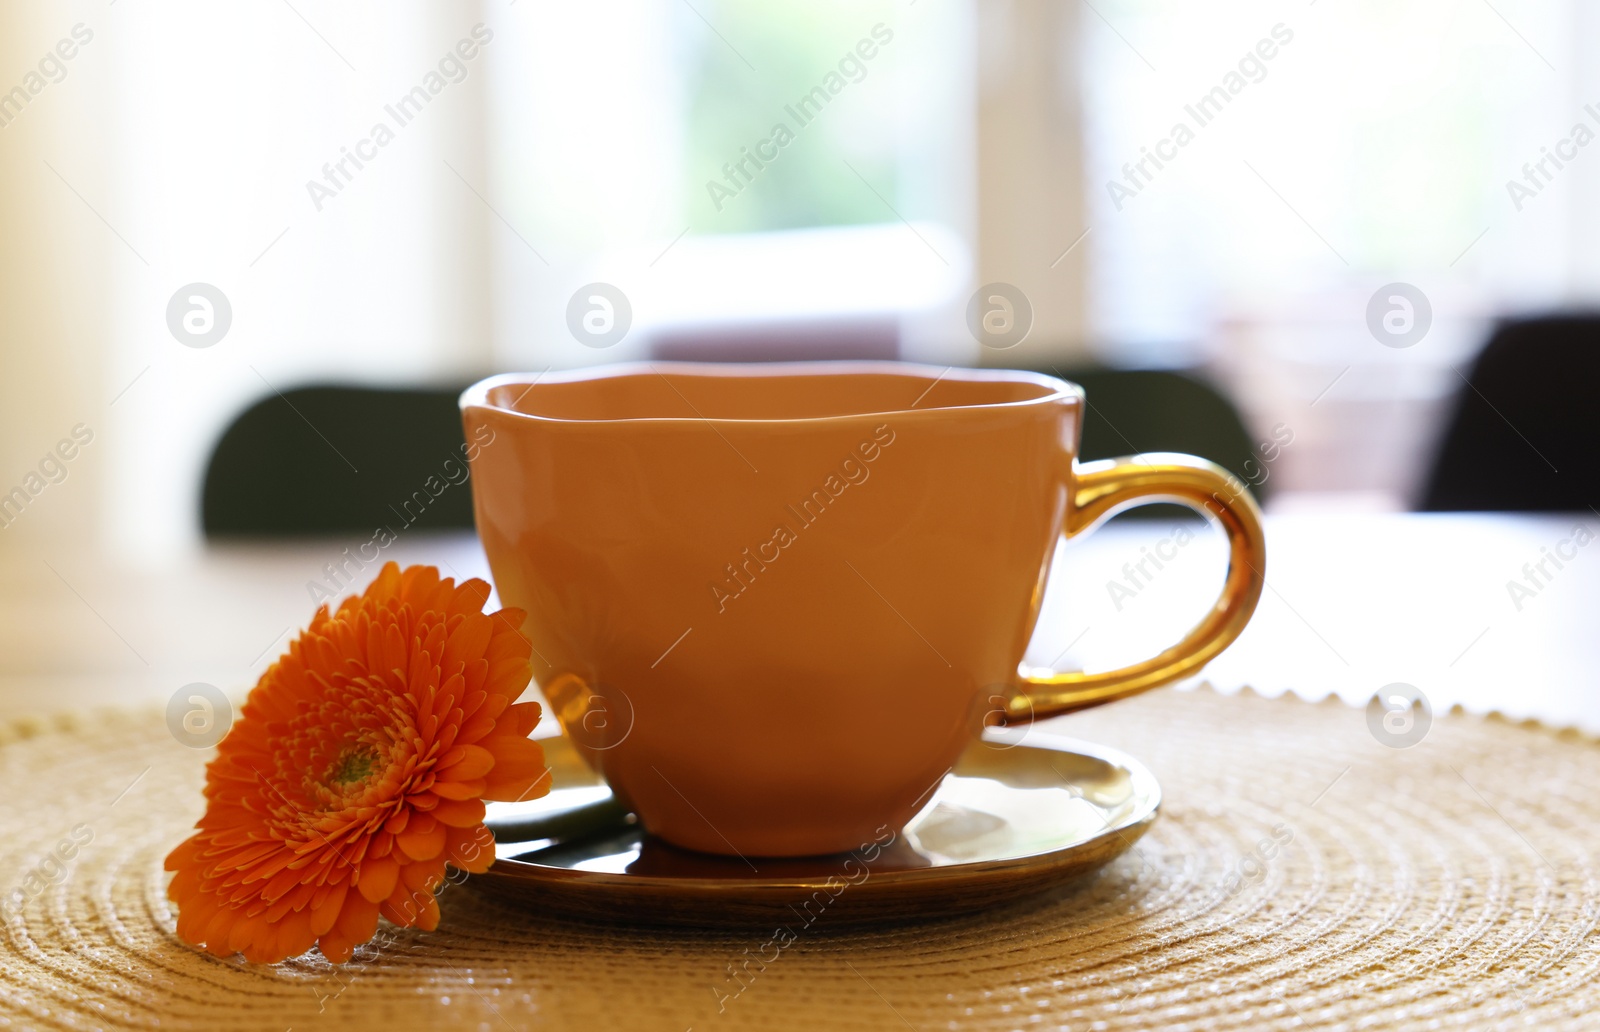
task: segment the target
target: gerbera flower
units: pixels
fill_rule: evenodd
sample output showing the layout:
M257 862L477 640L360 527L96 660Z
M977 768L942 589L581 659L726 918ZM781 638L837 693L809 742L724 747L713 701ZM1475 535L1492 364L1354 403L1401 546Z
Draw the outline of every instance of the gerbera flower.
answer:
M221 957L241 952L252 962L272 962L301 954L317 943L330 962L341 963L374 934L380 914L396 925L433 930L440 917L434 894L449 864L474 874L487 870L494 858L493 840L484 825L485 799L518 800L544 795L551 783L540 745L527 737L539 719L538 703L514 704L531 680L530 644L518 630L525 614L515 608L484 615L489 586L478 578L456 585L429 566L399 567L391 561L362 595L345 599L331 616L326 605L255 686L206 773L207 810L192 835L165 859L180 937Z

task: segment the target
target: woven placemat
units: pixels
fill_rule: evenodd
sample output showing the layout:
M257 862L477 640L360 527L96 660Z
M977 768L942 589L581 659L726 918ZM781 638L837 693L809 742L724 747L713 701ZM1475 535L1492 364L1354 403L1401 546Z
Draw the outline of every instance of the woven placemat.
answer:
M178 745L159 714L108 714L0 728L0 884L5 886L0 964L0 1028L320 1029L852 1029L1594 1027L1600 950L1594 856L1600 837L1600 750L1586 737L1492 719L1439 713L1423 742L1403 750L1382 745L1359 709L1203 691L1158 693L1054 722L1050 728L1134 753L1153 768L1166 792L1162 817L1132 852L1076 886L983 915L882 928L828 928L824 917L780 953L767 930L700 932L576 925L513 909L468 885L447 888L438 932L384 934L341 969L314 953L268 968L203 956L175 939L161 860L198 816L204 754Z

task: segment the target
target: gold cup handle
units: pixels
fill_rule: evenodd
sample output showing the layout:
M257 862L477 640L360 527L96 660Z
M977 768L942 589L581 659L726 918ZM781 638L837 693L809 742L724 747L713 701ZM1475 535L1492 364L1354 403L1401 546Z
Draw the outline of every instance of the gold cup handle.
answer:
M1004 705L1006 723L1026 722L1106 703L1176 681L1198 671L1236 639L1249 621L1264 587L1266 547L1259 509L1243 484L1220 467L1206 460L1175 453L1149 453L1124 459L1086 463L1076 468L1075 491L1064 534L1071 536L1085 532L1113 514L1136 505L1163 502L1181 503L1218 519L1228 535L1230 554L1227 576L1217 603L1181 641L1150 659L1118 669L1098 673L1076 672L1024 676Z

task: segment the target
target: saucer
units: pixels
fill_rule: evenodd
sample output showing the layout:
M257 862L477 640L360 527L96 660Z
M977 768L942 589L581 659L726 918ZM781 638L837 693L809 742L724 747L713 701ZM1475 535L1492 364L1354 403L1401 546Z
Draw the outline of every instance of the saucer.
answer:
M724 857L680 849L648 835L562 737L542 741L556 785L547 796L528 804L490 804L487 822L496 839L496 861L490 870L469 880L477 888L549 913L585 919L700 926L754 924L808 925L825 914L827 925L910 919L975 911L1057 887L1106 864L1130 848L1155 820L1160 801L1159 785L1146 767L1116 750L1026 728L990 728L965 753L909 824L854 853L802 858Z

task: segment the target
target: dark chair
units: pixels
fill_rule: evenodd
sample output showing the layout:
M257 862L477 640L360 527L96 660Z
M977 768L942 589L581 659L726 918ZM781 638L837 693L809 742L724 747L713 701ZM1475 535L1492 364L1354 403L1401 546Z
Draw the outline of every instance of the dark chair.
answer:
M1424 511L1587 511L1600 502L1600 417L1595 410L1600 388L1600 316L1570 315L1510 321L1498 327L1462 384L1419 506Z
M474 521L463 453L464 433L457 403L461 387L395 390L321 385L272 394L251 406L225 431L208 462L202 494L202 525L207 537L316 535L393 529L471 529Z
M1165 370L1130 370L1093 366L1037 365L1033 370L1074 382L1085 388L1087 400L1080 457L1085 460L1112 458L1141 452L1176 451L1204 457L1227 469L1247 485L1258 502L1264 502L1270 491L1270 470L1233 403L1215 387L1190 373ZM1162 505L1133 509L1128 515L1169 518L1175 510Z
M208 463L202 495L202 525L207 537L299 536L409 529L473 529L470 485L462 458L464 435L456 400L464 386L432 389L383 389L337 386L304 387L269 396L249 407L224 433ZM1084 385L1088 395L1082 455L1088 460L1145 451L1181 451L1212 459L1251 485L1258 500L1264 498L1263 465L1236 410L1219 392L1198 379L1177 372L1045 367L1037 370ZM1138 516L1171 517L1165 506L1134 509Z

